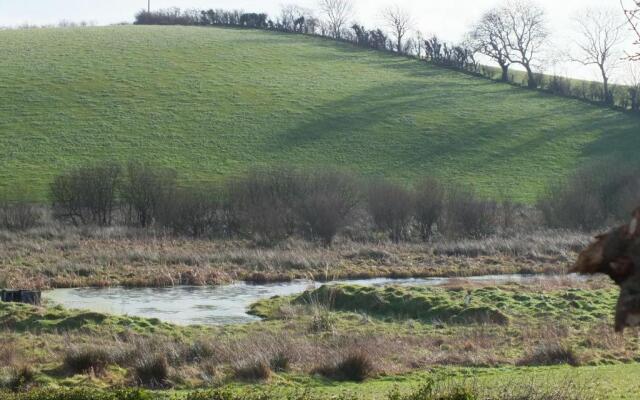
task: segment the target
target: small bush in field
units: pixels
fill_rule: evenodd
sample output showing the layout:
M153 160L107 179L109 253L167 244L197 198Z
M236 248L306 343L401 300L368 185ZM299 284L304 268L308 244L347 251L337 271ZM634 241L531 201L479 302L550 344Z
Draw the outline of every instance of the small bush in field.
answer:
M129 223L140 225L142 227L148 227L158 220L163 210L168 210L166 204L172 200L177 187L177 174L174 170L154 167L147 164L143 164L135 162L130 162L127 167L124 181L122 187L122 199L128 215L128 219Z
M340 230L346 227L351 216L359 203L360 197L355 179L349 175L335 171L326 171L304 175L303 198L299 203L297 210L304 234L313 239L320 239L326 247L330 245Z
M0 229L6 229L12 231L26 230L27 229L33 228L41 224L42 216L42 212L36 206L25 201L18 202L2 201L0 199Z
M288 372L290 369L290 360L288 356L283 352L279 352L271 359L270 364L271 369L276 372Z
M375 370L373 361L370 358L364 351L357 351L346 355L340 360L338 362L329 364L321 367L316 370L317 373L330 379L341 381L361 382L373 376Z
M85 346L75 346L68 349L64 357L64 365L67 370L75 374L84 373L88 373L101 374L111 361L109 350L103 347L87 345Z
M375 225L379 229L389 234L390 239L397 243L406 237L408 227L412 217L414 209L414 200L411 192L407 190L403 187L386 181L378 181L370 185L368 196L368 208Z
M229 229L235 233L249 237L265 244L274 244L291 236L299 225L299 218L296 211L302 197L304 182L300 174L291 168L280 168L271 170L254 171L241 178L229 181L227 191L226 213L228 218Z
M449 237L467 237L480 238L494 233L498 222L498 208L496 203L491 201L479 198L472 190L462 187L453 187L448 190L447 195L445 224L444 229Z
M627 220L629 215L634 208L638 206L637 201L640 195L640 177L638 168L626 167L617 167L615 163L589 165L568 178L557 182L548 189L545 195L538 200L538 207L541 211L547 226L554 228L589 230L599 229L606 225Z
M432 236L434 227L440 222L445 206L445 199L446 191L443 185L435 179L427 178L418 184L415 189L416 202L415 203L415 218L418 229L423 240L427 240Z
M242 364L234 368L234 374L235 378L246 381L262 381L267 380L271 377L272 373L271 367L266 361L262 360L254 360Z
M15 391L19 391L29 389L33 384L35 379L36 373L32 367L25 365L22 366L15 366L11 368L8 378L3 384L6 388Z
M161 207L159 205L158 218L161 225L171 230L176 234L194 237L199 237L210 235L219 231L219 196L215 188L211 187L204 188L180 188L175 190L171 197L165 200Z
M549 343L544 343L536 347L523 357L518 363L518 365L527 366L542 366L567 364L572 366L576 366L580 365L580 359L571 347L565 344L556 342Z
M163 387L167 385L169 373L169 365L167 359L164 355L156 354L151 354L149 355L144 355L138 362L134 369L134 377L137 382L138 383L144 386L155 388L156 387Z
M68 220L76 224L94 224L104 226L111 225L117 202L117 193L121 177L121 167L117 164L107 163L103 165L86 166L64 173L56 177L50 185L50 194L55 216L60 219Z
M336 320L330 310L324 307L318 307L313 313L309 327L309 333L316 333L333 332L336 324Z

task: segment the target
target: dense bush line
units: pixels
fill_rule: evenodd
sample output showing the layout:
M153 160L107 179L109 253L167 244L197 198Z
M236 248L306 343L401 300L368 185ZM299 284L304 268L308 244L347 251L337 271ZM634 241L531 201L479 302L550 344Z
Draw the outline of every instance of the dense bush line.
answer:
M477 46L468 40L459 44L447 43L435 35L428 38L417 37L405 40L400 49L391 36L380 28L370 29L356 23L348 28L336 33L308 10L294 6L284 6L280 16L274 19L263 13L247 13L237 10L182 10L175 8L139 12L135 17L135 24L144 25L165 25L216 26L260 29L273 31L314 35L351 43L361 47L395 53L419 59L429 63L488 78L508 82L515 85L538 89L558 95L574 98L636 112L640 112L640 86L634 84L627 86L613 85L605 92L603 83L575 80L555 75L534 74L529 79L525 73L517 74L507 73L499 69L482 65L476 60ZM532 85L529 80L536 81Z
M115 164L85 166L63 173L53 180L50 190L52 214L57 220L75 225L109 226L117 223L146 228L159 228L176 234L197 237L243 237L267 244L278 242L294 236L330 245L337 235L349 229L368 233L372 239L381 234L396 242L421 238L428 241L433 235L446 235L452 237L482 237L505 227L501 214L504 209L503 204L477 197L470 189L445 185L434 179L426 179L412 188L381 179L367 180L336 170L308 171L291 168L278 168L252 171L242 176L230 179L220 184L203 184L192 187L180 187L174 171L131 162L124 168Z
M584 168L568 178L554 183L533 207L515 204L507 200L497 201L478 196L470 187L448 184L429 176L410 187L383 179L367 179L338 170L324 169L313 171L284 167L253 171L215 184L205 183L194 186L180 186L176 171L131 161L127 166L109 163L81 167L62 173L53 180L50 187L50 208L19 201L0 201L0 229L16 231L29 229L41 224L46 214L63 223L79 226L107 226L120 225L157 230L180 236L215 238L245 238L267 246L295 237L330 245L338 234L356 241L429 241L435 238L483 238L491 235L546 227L579 231L592 231L626 220L640 197L640 169L631 167L605 168L599 164Z
M555 228L563 228L590 231L628 219L631 211L640 205L640 168L621 165L613 162L602 163L586 166L567 179L559 181L552 185L538 203L538 207L541 211L546 225Z

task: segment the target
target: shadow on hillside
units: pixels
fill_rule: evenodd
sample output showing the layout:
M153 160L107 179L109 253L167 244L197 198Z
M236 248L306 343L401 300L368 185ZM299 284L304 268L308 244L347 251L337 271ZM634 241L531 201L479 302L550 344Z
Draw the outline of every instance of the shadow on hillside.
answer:
M595 159L620 160L620 164L629 164L640 165L640 157L637 155L640 150L640 119L636 116L609 111L603 113L602 117L592 121L592 128L602 133L599 137L584 148L582 155L585 159Z
M586 158L621 156L630 157L640 146L640 120L617 112L582 104L574 101L560 100L548 104L539 102L537 93L519 90L486 91L491 85L442 80L435 80L433 84L417 85L413 82L402 82L376 86L340 100L316 107L303 123L279 135L265 150L272 153L315 152L326 150L327 154L310 154L310 158L319 159L335 157L336 162L351 164L349 157L373 160L377 171L392 175L403 176L421 170L428 174L443 167L465 174L490 174L515 168L523 169L523 180L531 179L531 173L539 176L545 173L562 174L577 161L573 155L577 153ZM588 141L589 132L596 136L593 142L581 148L575 147ZM526 172L527 167L545 169ZM558 154L548 154L550 149Z

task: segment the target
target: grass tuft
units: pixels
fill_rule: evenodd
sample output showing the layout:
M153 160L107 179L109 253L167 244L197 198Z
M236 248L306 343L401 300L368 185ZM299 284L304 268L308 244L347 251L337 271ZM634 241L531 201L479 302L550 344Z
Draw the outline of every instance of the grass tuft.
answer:
M74 374L85 374L87 373L97 375L102 374L108 365L108 364L112 362L112 357L110 353L110 349L97 345L85 345L81 346L73 346L68 349L63 360L64 366L68 371Z
M168 386L169 370L169 364L166 356L162 354L142 354L140 359L136 364L134 368L134 378L137 383L145 387L158 388L162 388Z
M554 341L554 342L541 343L528 352L523 358L518 361L518 365L523 366L543 366L567 364L573 366L577 366L581 365L580 359L572 347L564 343Z
M271 367L268 362L261 359L254 360L250 360L243 363L234 367L234 377L239 380L251 382L258 381L266 381L271 377L272 373Z
M355 351L348 354L336 362L326 364L316 369L317 373L327 378L340 381L362 382L374 375L375 370L374 363L368 354L362 351Z

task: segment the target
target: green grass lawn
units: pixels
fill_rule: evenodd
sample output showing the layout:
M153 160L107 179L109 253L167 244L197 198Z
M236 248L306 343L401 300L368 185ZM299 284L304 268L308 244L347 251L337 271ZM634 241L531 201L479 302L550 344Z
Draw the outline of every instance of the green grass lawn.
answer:
M0 31L0 191L21 192L42 200L52 177L60 170L101 159L122 161L141 159L176 168L185 181L214 180L244 171L256 165L293 164L305 166L334 165L371 175L382 175L409 182L425 175L436 175L448 180L472 184L487 195L507 195L529 202L552 180L591 160L606 157L634 160L640 144L640 119L585 103L521 89L426 65L416 61L311 37L254 31L189 27L126 27L76 28Z

